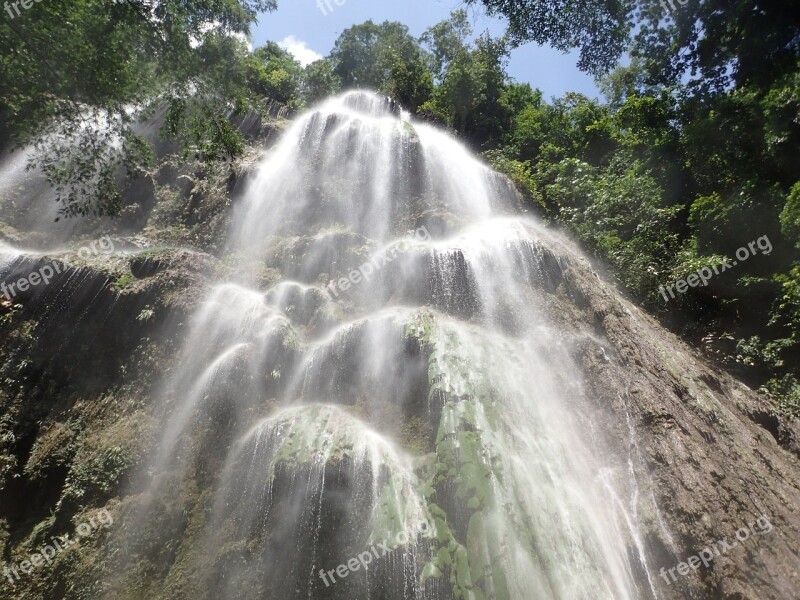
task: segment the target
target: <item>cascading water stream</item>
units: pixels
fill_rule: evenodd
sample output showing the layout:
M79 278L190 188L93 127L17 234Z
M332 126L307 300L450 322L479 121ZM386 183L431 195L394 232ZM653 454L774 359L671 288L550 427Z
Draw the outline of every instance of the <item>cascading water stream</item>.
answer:
M154 498L186 486L190 469L215 491L202 510L203 548L186 550L180 568L205 573L209 597L332 598L615 599L652 597L624 507L625 490L613 490L615 468L624 479L627 457L612 458L582 412L586 392L569 352L570 341L553 327L542 307L541 294L555 284L553 274L572 252L567 244L532 220L516 216L517 196L505 179L486 168L449 136L432 127L409 122L390 100L354 91L330 100L300 117L266 155L236 205L227 251L238 283L220 283L193 317L182 357L162 391L168 419L153 467L158 476L150 491ZM335 569L383 541L394 551L344 576ZM164 528L164 540L175 539L175 531ZM392 260L372 260L388 250Z

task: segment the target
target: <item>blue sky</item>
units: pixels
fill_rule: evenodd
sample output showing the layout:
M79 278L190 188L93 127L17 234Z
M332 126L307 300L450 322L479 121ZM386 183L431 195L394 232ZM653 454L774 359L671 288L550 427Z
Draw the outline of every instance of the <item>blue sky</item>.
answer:
M252 41L256 47L270 40L283 43L304 62L309 62L319 55L327 55L341 32L351 26L371 19L377 22L388 20L400 21L408 26L412 35L419 36L430 26L447 18L452 11L463 6L461 0L337 0L343 4L339 6L332 0L328 0L333 10L322 4L326 14L317 6L317 0L278 0L278 8L276 12L259 16L259 23L252 31ZM550 48L529 44L513 51L508 64L508 72L517 81L528 82L542 90L546 98L557 97L568 91L579 91L591 97L600 96L592 77L579 71L576 66L577 58L576 53L565 55ZM490 18L472 6L469 11L476 34L488 28L494 35L500 35L504 29L501 22Z

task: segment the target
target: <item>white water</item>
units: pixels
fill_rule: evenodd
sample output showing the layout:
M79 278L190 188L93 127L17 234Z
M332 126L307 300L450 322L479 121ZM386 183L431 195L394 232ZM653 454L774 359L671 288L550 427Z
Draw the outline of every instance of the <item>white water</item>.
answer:
M91 240L117 232L121 229L119 219L94 216L78 218L65 218L62 211L64 205L57 200L58 195L40 167L40 161L46 155L67 162L71 159L83 159L87 139L104 140L97 150L108 157L114 154L121 148L123 142L105 111L85 108L75 129L69 126L65 129L55 125L48 126L38 146L35 142L0 155L0 212L4 223L14 229L14 234L24 238L23 247L53 254L66 246L75 246L79 241ZM155 115L132 126L132 131L154 144L160 156L168 146L158 137L163 111L156 111ZM136 186L124 194L126 203L138 202L142 199L131 192ZM135 119L137 115L135 107L128 105L125 109L129 116ZM124 173L121 167L117 173L118 181L122 183ZM90 189L95 182L83 181L83 187ZM88 130L92 134L83 138ZM4 232L0 230L0 239Z
M622 491L608 482L624 478L626 456L615 464L603 464L602 439L586 430L581 376L569 355L570 343L548 320L541 299L569 246L536 222L513 216L516 198L507 183L437 128L407 122L386 100L361 92L334 98L299 118L263 160L245 195L238 199L227 249L240 284L219 284L195 315L176 371L164 386L164 403L170 410L153 470L189 473L201 462L215 492L203 524L204 551L190 560L198 571L209 572L209 595L224 597L360 598L449 598L457 592L467 598L560 599L619 599L651 596L635 583L638 538ZM417 530L422 520L435 523L435 541L413 536L379 564L325 587L317 573L346 562L373 543ZM424 226L433 239L410 242L394 261L335 297L323 289L332 281L342 279L382 249Z

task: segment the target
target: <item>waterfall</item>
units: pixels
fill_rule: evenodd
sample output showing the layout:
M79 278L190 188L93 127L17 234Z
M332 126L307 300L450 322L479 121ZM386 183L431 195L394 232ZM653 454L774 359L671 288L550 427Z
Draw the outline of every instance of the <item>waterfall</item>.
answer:
M42 169L41 159L49 153L49 158L67 159L72 154L81 158L86 151L83 136L88 134L88 139L102 139L101 152L108 156L119 150L123 143L108 114L100 109L94 110L87 107L82 111L79 127L63 130L55 123L43 124L44 134L42 138L25 146L6 153L0 153L0 210L5 226L0 232L26 238L26 244L40 251L61 251L78 241L93 235L97 236L111 233L132 234L141 230L141 222L136 218L146 212L141 205L151 203L147 195L152 189L145 185L135 185L126 189L124 183L126 176L125 167L117 167L115 174L130 214L115 218L91 215L80 218L64 218L62 211L64 205L58 201L58 195ZM161 157L175 149L174 143L161 139L159 134L165 110L161 108L144 120L136 121L131 125L131 132L142 137L146 142L153 145L156 156ZM127 105L125 109L129 117L136 119L138 115L133 105ZM98 182L85 181L87 190ZM50 149L43 154L42 149Z
M178 571L196 573L208 597L411 599L613 599L654 597L637 550L636 520L626 513L627 457L613 456L594 424L578 368L569 354L572 341L550 322L545 299L575 255L568 242L532 219L520 216L519 199L510 185L443 131L411 121L392 101L365 92L351 92L329 100L300 116L264 157L236 202L225 255L231 279L216 286L192 318L177 365L161 389L165 426L150 472L155 474L140 519L151 517L198 481L212 491L196 506L183 506L203 542L181 550ZM163 542L182 537L187 524L163 521Z

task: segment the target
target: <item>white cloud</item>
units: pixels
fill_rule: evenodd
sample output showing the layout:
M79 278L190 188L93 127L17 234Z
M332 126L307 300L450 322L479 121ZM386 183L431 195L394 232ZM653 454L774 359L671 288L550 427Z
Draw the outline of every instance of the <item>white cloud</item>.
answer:
M248 49L251 53L254 48L251 40L249 35L243 33L235 32L232 33L233 37L239 38L241 40L246 43Z
M304 67L313 62L322 58L322 56L307 46L306 42L299 40L294 35L290 35L279 42L279 46L292 54L302 65Z

